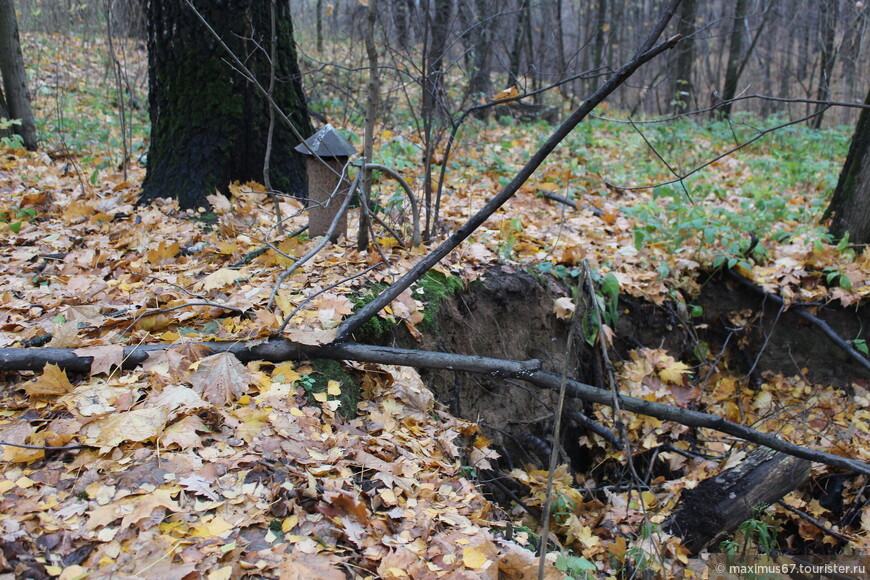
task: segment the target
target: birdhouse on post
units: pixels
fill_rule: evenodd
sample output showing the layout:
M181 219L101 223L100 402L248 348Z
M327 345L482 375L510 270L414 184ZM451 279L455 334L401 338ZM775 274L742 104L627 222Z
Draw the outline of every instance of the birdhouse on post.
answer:
M327 124L302 144L297 145L295 149L308 157L307 164L308 192L309 234L311 238L324 235L329 231L330 226L343 205L350 188L350 183L346 178L346 167L349 157L357 153L352 144L331 125ZM347 218L345 213L341 218L330 239L334 242L347 234Z

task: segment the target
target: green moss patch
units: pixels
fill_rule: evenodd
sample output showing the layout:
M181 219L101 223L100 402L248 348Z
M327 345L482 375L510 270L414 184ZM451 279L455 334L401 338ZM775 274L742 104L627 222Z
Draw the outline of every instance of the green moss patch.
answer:
M423 320L419 325L420 329L426 331L437 331L437 316L442 303L451 297L456 292L464 288L464 283L459 276L448 276L440 272L430 270L417 282L412 287L414 297L424 303ZM389 336L393 329L400 321L387 319L376 316L367 322L355 333L356 339L362 342L376 342ZM353 299L356 311L376 298L387 286L383 284L375 284L370 286L366 294L361 297Z
M358 405L361 393L361 386L359 381L345 369L343 365L338 361L326 359L315 359L310 362L311 372L303 376L299 382L312 402L314 394L327 393L330 381L336 381L340 387L340 394L336 396L328 395L328 400L339 400L341 404L338 408L338 412L346 418L350 419L356 417Z

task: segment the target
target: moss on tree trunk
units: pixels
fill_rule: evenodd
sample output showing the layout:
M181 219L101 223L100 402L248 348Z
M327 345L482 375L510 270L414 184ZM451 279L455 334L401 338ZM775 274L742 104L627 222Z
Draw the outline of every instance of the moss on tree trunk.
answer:
M149 102L152 129L147 172L140 203L145 203L159 197L177 197L182 208L208 207L205 196L217 190L226 193L231 181L262 181L269 123L269 106L267 101L241 73L231 67L229 55L184 0L148 0ZM226 0L222 2L196 1L196 8L264 87L269 87L271 40L270 3L251 0ZM301 135L306 138L313 132L309 120L296 57L289 3L279 1L276 6L277 54L273 99L292 121ZM299 141L290 128L276 120L271 153L270 180L275 190L299 196L306 195L305 160L293 149Z
M825 214L824 219L831 217L830 232L835 238L843 238L848 232L851 242L859 244L870 244L870 109L862 109L852 141L831 202ZM864 103L870 106L870 91Z

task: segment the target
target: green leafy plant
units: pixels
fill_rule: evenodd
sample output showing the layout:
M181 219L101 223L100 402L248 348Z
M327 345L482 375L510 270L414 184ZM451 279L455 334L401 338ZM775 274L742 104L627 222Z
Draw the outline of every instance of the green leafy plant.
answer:
M617 325L619 319L618 302L620 288L618 280L612 272L602 277L598 272L592 272L592 279L597 285L597 289L593 298L597 304L597 309L601 316L601 323L613 328ZM594 345L600 330L598 318L594 308L587 308L581 320L581 332L584 339L590 346Z
M848 291L852 290L851 280L837 268L833 267L825 267L823 270L823 275L826 281L829 285L838 286Z
M730 558L743 558L760 552L768 554L776 548L776 530L769 522L769 518L763 513L764 507L759 507L754 510L756 514L750 519L745 521L738 526L736 535L721 542L720 547L723 553Z
M29 222L34 220L37 215L36 211L32 208L21 208L17 206L4 211L0 211L0 225L7 225L10 230L16 234L20 232L22 226L25 221Z
M557 494L551 504L550 511L555 521L560 525L565 523L570 515L574 513L575 506L573 501L561 494Z
M17 134L13 133L8 136L0 137L0 147L12 149L17 149L23 147L23 138ZM11 120L4 117L0 117L0 132L4 132L9 130L13 127L22 125L22 121L18 119L13 119Z
M560 571L567 575L567 577L576 580L583 580L595 578L598 570L594 563L581 556L575 556L568 551L567 553L562 553L556 558L555 567Z
M512 218L509 222L503 223L501 229L501 240L498 247L498 254L500 259L504 261L511 261L513 257L514 248L516 244L516 235L522 232L523 228L521 220L517 218Z

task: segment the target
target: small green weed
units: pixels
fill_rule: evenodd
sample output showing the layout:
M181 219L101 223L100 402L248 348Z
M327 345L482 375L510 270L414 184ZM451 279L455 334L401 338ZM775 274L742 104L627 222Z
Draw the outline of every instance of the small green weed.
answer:
M20 232L23 223L33 221L36 217L36 211L32 208L21 208L17 206L4 211L0 211L0 226L8 227L9 230L16 234Z
M0 148L18 149L23 147L23 140L21 136L12 132L9 136L0 137ZM4 132L9 130L15 126L20 126L22 122L18 119L13 119L11 120L4 117L0 117L0 132Z
M575 580L585 580L595 578L598 570L594 563L581 556L575 556L569 551L559 555L556 560L555 567L560 571L567 575L568 578Z

